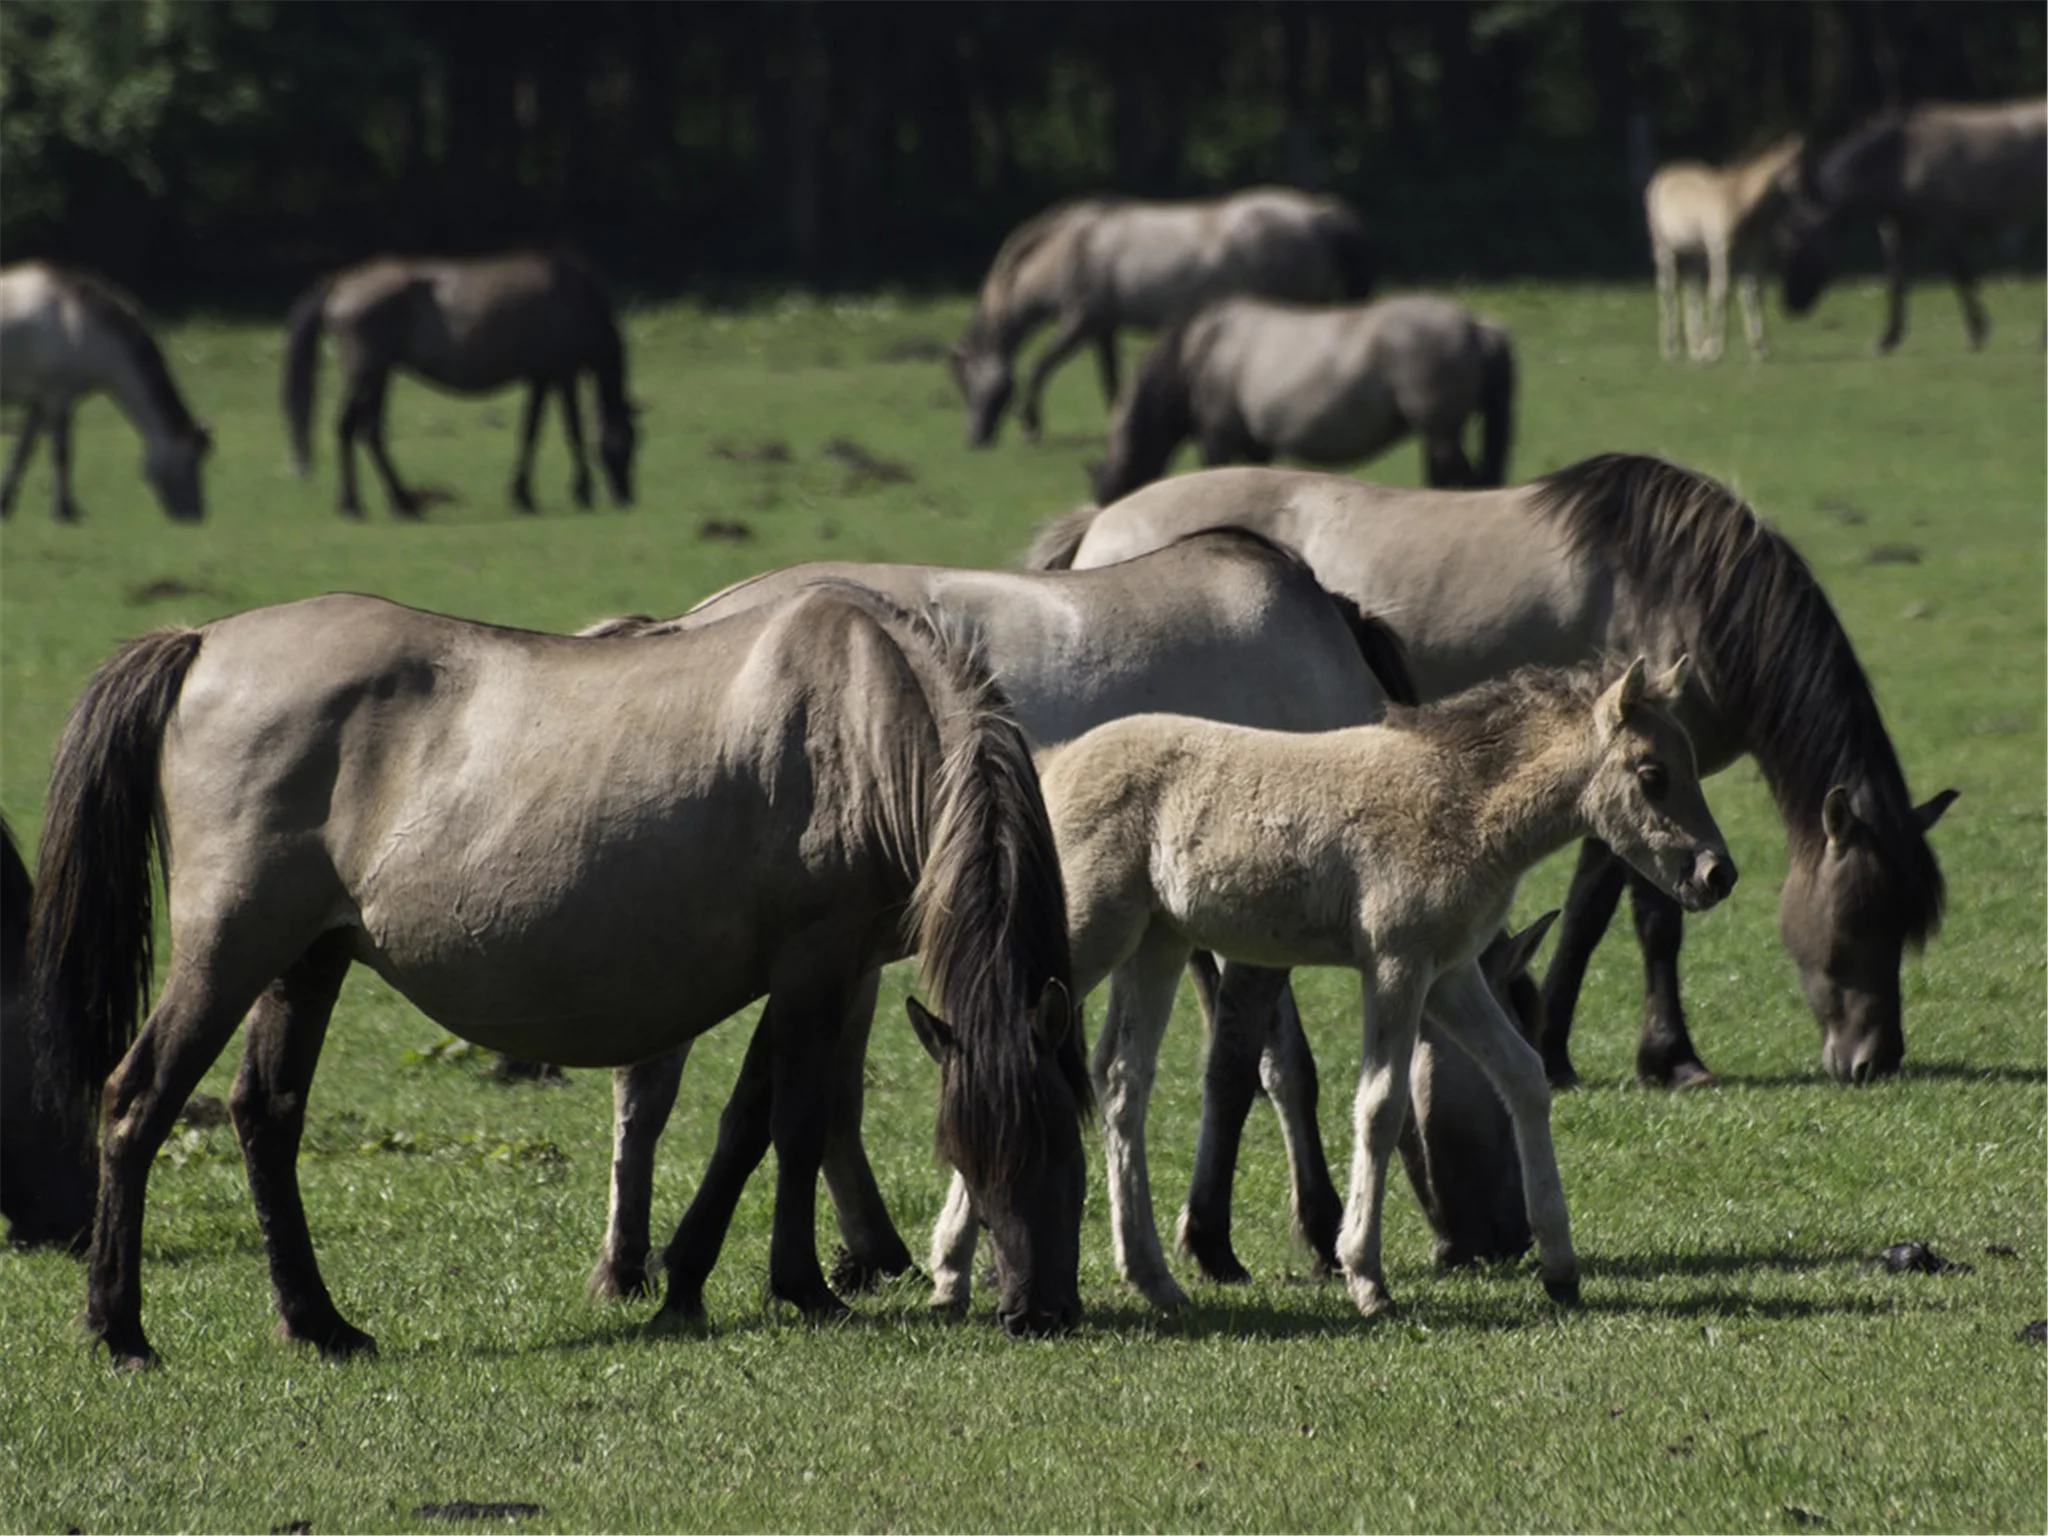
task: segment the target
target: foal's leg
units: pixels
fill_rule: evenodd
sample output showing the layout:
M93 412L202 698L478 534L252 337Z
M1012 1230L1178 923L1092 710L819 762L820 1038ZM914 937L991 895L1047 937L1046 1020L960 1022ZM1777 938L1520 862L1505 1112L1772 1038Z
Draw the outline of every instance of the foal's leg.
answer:
M375 1340L342 1318L318 1270L296 1174L308 1092L337 995L350 963L346 936L330 931L264 992L245 1022L243 1056L230 1096L230 1106L268 1259L281 1337L311 1344L329 1358L375 1352Z
M1662 241L1656 241L1653 251L1659 312L1659 342L1661 355L1665 361L1677 361L1679 357L1678 277L1676 255L1673 249Z
M1738 293L1743 313L1746 340L1752 361L1761 361L1769 355L1764 336L1763 313L1759 276L1753 271L1744 271L1738 279Z
M1364 1015L1361 1071L1354 1109L1354 1146L1345 1220L1337 1244L1352 1299L1363 1316L1371 1317L1393 1310L1394 1303L1386 1288L1382 1266L1382 1219L1386 1178L1407 1113L1411 1061L1419 1030L1425 980L1397 963L1383 962L1361 976Z
M1875 351L1889 354L1902 338L1905 326L1905 297L1909 279L1908 264L1909 232L1898 219L1888 218L1879 220L1878 231L1887 270L1887 327L1875 344Z
M657 1142L672 1112L691 1044L687 1041L675 1049L613 1073L614 1142L607 1230L601 1251L586 1288L592 1300L610 1300L648 1293L653 1285L646 1267L650 1249L651 1188Z
M566 374L559 382L558 386L565 431L573 466L572 499L579 510L589 510L592 505L592 483L582 422L576 373Z
M516 510L532 514L535 510L530 489L530 476L540 420L551 381L542 375L527 379L527 391L522 412L520 442L509 494Z
M1041 432L1041 401L1042 393L1051 372L1088 339L1092 329L1089 316L1083 311L1070 310L1063 312L1051 338L1036 360L1028 380L1018 417L1020 428L1029 439L1036 440Z
M1706 327L1699 353L1700 360L1708 362L1718 361L1724 350L1729 269L1729 250L1724 242L1709 242L1706 253L1707 267L1707 314Z
M1683 936L1683 911L1677 902L1632 870L1625 874L1633 902L1635 928L1645 967L1645 1003L1644 1024L1637 1056L1637 1076L1643 1083L1683 1089L1713 1084L1715 1077L1701 1060L1689 1036L1679 996L1678 958Z
M1202 1111L1189 1194L1177 1225L1177 1247L1195 1261L1204 1278L1220 1283L1246 1283L1252 1277L1234 1253L1230 1237L1232 1188L1244 1123L1259 1086L1259 1062L1278 992L1286 984L1287 972L1230 964L1218 979L1203 955L1189 965L1209 1028L1204 1064Z
M1475 961L1439 978L1428 994L1429 1013L1440 1029L1473 1058L1506 1105L1513 1122L1530 1225L1538 1245L1540 1266L1546 1291L1560 1304L1575 1305L1579 1302L1579 1273L1550 1128L1550 1095L1537 1053L1522 1039L1488 987Z
M4 483L0 483L0 519L11 514L21 478L34 446L43 429L43 412L40 403L32 403L27 406L19 428L17 438L6 469Z
M1186 1296L1170 1272L1155 1223L1145 1150L1145 1120L1155 1075L1158 1048L1170 1015L1179 974L1189 954L1187 943L1163 924L1156 924L1111 977L1104 1023L1095 1047L1093 1069L1100 1107L1115 1256L1119 1272L1159 1308L1170 1311L1185 1305Z
M1626 868L1605 844L1592 838L1581 843L1580 855L1557 928L1556 946L1543 983L1541 1049L1549 1082L1560 1089L1576 1086L1579 1080L1569 1056L1569 1041L1575 1008L1590 957L1610 923L1625 882Z

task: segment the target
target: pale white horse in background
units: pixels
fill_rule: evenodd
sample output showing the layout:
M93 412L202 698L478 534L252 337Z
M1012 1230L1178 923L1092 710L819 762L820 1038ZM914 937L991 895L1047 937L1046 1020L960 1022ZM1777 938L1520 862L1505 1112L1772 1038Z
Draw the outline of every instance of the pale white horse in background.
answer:
M1706 909L1731 891L1737 872L1702 794L1692 743L1671 712L1690 668L1685 658L1652 682L1640 657L1616 680L1594 667L1520 670L1432 706L1393 708L1384 723L1318 734L1279 733L1161 714L1111 722L1039 758L1066 887L1074 982L1082 996L1108 976L1111 992L1094 1053L1118 1271L1158 1307L1174 1310L1187 1299L1167 1268L1152 1214L1144 1141L1146 1109L1177 979L1193 947L1264 967L1345 966L1361 973L1365 1024L1348 1200L1337 1248L1355 1304L1368 1317L1392 1308L1381 1267L1381 1212L1387 1170L1405 1115L1409 1072L1424 1014L1472 1057L1509 1108L1545 1289L1563 1305L1578 1301L1578 1271L1549 1128L1550 1097L1540 1057L1515 1029L1484 979L1477 958L1504 921L1522 873L1569 842L1594 835L1689 909ZM975 1226L957 1189L933 1237L936 1286L966 1287Z
M1703 323L1699 289L1687 283L1684 295L1684 331L1687 353L1693 361L1714 362L1722 355L1726 323L1726 303L1731 271L1736 277L1751 358L1765 357L1760 284L1770 262L1776 225L1785 208L1804 139L1792 134L1753 156L1723 169L1688 160L1661 166L1644 190L1645 210L1655 266L1659 305L1661 354L1668 361L1677 361L1679 340L1679 290L1682 266L1704 266L1705 314Z
M1374 274L1374 251L1359 215L1338 199L1282 188L1255 188L1216 200L1165 204L1102 196L1063 203L1024 223L1007 237L991 265L967 330L952 351L951 369L968 408L967 442L976 448L991 443L1014 390L1013 356L1029 336L1050 321L1056 331L1033 366L1018 415L1025 434L1039 435L1041 394L1052 370L1086 342L1094 342L1106 401L1113 403L1119 391L1116 333L1123 326L1154 328L1216 297L1243 291L1309 302L1368 297Z
M25 409L0 491L0 518L11 512L25 466L42 431L49 429L54 469L52 512L59 521L75 521L81 515L70 488L72 413L80 398L103 392L110 396L143 437L145 448L143 471L168 515L178 521L199 521L204 514L199 465L212 444L208 430L194 419L174 383L165 359L132 301L101 279L79 270L38 260L0 269L0 400Z

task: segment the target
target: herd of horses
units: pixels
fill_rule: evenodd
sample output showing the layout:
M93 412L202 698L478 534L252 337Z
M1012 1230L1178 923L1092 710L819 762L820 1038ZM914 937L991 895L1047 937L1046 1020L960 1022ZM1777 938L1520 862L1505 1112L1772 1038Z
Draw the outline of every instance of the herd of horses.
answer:
M145 1182L186 1100L239 1028L244 1049L230 1099L284 1334L335 1356L373 1349L322 1281L296 1178L307 1094L347 971L363 964L451 1032L519 1058L616 1069L613 1186L594 1295L650 1290L653 1157L696 1035L765 998L702 1183L663 1253L662 1322L693 1321L745 1181L776 1151L769 1288L813 1317L844 1310L840 1292L912 1267L861 1140L863 1068L882 966L915 955L926 990L910 1021L941 1071L935 1142L955 1177L928 1254L934 1306L966 1307L979 1231L989 1231L999 1321L1013 1334L1061 1332L1078 1318L1085 1122L1099 1110L1118 1272L1160 1309L1184 1305L1155 1223L1144 1133L1159 1044L1184 972L1210 1025L1194 1173L1176 1235L1205 1279L1244 1280L1229 1234L1238 1138L1261 1089L1280 1116L1296 1232L1368 1318L1390 1309L1379 1235L1387 1170L1399 1156L1448 1263L1536 1254L1548 1294L1574 1304L1579 1274L1550 1135L1550 1089L1574 1082L1569 1031L1588 959L1628 888L1646 971L1639 1077L1675 1088L1711 1082L1678 1000L1683 917L1728 897L1736 874L1700 781L1753 757L1780 807L1791 857L1778 922L1820 1030L1823 1070L1846 1084L1896 1073L1905 1054L1899 966L1939 928L1945 888L1927 836L1955 792L1916 804L1847 635L1799 554L1725 486L1677 464L1616 452L1508 486L1515 362L1504 328L1429 295L1362 303L1372 257L1360 220L1335 200L1266 189L1206 206L1095 199L1050 210L1005 242L952 362L976 445L994 438L1023 339L1053 323L1018 412L1034 434L1049 368L1092 341L1114 410L1096 504L1048 521L1019 572L825 562L765 573L669 619L619 617L574 635L535 634L334 594L153 633L124 646L89 680L57 743L34 881L6 836L0 908L3 1206L15 1240L85 1248L88 1330L122 1364L153 1361L140 1306ZM528 385L512 501L530 512L532 445L549 395L563 412L579 506L591 501L579 380L596 380L600 468L616 501L630 501L636 430L618 325L597 281L571 256L525 254L473 260L375 261L321 280L291 311L282 392L295 460L309 465L319 338L332 333L343 369L340 510L360 517L353 447L362 438L397 514L421 510L384 446L384 399L395 367L458 391ZM1822 153L1791 141L1726 173L1672 167L1648 189L1665 355L1677 353L1676 267L1688 251L1708 261L1707 314L1688 302L1687 350L1715 357L1733 270L1756 353L1761 208L1791 243L1787 301L1816 294L1834 233L1857 217L1940 235L2040 213L2043 107L1891 114ZM0 387L27 410L3 498L47 426L67 520L70 410L81 393L111 392L145 437L147 475L172 516L196 520L206 438L129 299L88 275L38 263L0 273ZM1315 1121L1319 1084L1287 975L1302 964L1355 970L1364 1020L1348 1190L1339 1198ZM1502 929L1521 874L1572 841L1582 848L1562 912L1513 937ZM1408 434L1422 439L1428 485L1408 490L1267 463L1349 464ZM828 1278L814 1238L821 1177L847 1249ZM1161 332L1123 391L1114 337L1127 324ZM160 876L172 961L147 1016ZM1107 1009L1086 1057L1080 1004L1106 982ZM1555 916L1557 947L1540 987L1525 968ZM1189 436L1210 468L1164 477ZM1983 319L1959 266L1973 342Z

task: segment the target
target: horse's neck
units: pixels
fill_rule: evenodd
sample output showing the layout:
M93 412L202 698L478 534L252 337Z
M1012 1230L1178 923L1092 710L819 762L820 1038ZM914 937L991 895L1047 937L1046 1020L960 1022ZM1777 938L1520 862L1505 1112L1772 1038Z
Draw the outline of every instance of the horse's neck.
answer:
M1526 731L1529 750L1502 754L1508 769L1471 786L1471 837L1482 862L1514 879L1543 858L1589 833L1582 808L1584 791L1599 755L1581 721L1556 722L1562 730Z
M1734 212L1738 222L1748 217L1770 193L1774 183L1796 152L1796 146L1778 145L1742 164L1729 173L1733 192Z
M159 360L153 369L148 360L139 354L138 346L151 344L144 341L133 347L109 332L102 337L99 373L104 390L148 441L158 441L174 434L192 419L169 382L168 373Z

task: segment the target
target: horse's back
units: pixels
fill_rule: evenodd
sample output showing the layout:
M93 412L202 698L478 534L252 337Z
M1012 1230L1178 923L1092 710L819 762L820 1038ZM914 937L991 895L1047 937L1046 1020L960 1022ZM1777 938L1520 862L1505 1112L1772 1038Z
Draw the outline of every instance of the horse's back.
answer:
M1087 264L1107 290L1104 301L1124 323L1158 327L1202 302L1232 293L1247 292L1305 301L1335 298L1343 291L1342 273L1331 239L1332 200L1283 188L1256 188L1221 199L1178 203L1127 203L1101 215L1086 232Z
M1960 217L1986 219L2040 217L2048 189L2048 101L2032 100L1992 105L1927 105L1908 114L1903 125L1901 182L1910 197L1930 211L1947 210Z
M0 397L15 400L68 396L97 389L123 369L135 344L112 310L126 305L125 299L110 289L93 289L96 280L49 263L31 260L0 271ZM127 323L139 332L142 323L129 314Z

